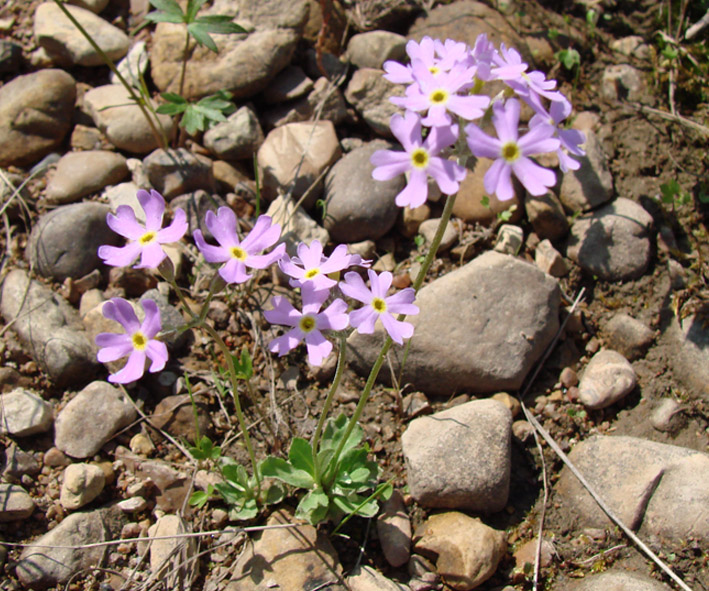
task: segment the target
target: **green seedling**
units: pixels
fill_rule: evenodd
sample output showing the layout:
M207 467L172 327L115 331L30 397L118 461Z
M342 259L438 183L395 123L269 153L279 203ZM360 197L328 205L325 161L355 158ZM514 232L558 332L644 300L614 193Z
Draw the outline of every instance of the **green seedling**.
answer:
M226 117L236 110L235 105L229 100L233 96L229 91L222 91L204 98L195 103L190 102L178 94L170 92L161 93L162 98L168 102L157 107L157 113L172 115L181 115L180 126L184 128L188 134L192 135L199 131L205 131L217 123L226 121Z
M231 508L228 515L231 520L243 520L252 519L258 515L260 507L281 502L285 496L285 488L278 483L274 483L267 487L262 486L260 478L250 477L244 467L231 458L222 458L220 468L223 481L214 485L214 489Z
M671 205L674 210L676 205L686 205L691 203L692 199L690 194L681 190L679 183L674 179L660 185L661 197L662 203Z

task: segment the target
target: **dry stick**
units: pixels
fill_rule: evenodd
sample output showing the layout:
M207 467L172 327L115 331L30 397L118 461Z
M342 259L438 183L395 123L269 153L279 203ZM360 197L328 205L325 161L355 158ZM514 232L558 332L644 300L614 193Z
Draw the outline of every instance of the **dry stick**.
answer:
M211 530L203 532L195 532L171 535L169 536L152 536L103 541L86 544L68 545L50 545L42 544L10 542L4 541L0 542L0 546L19 547L46 548L51 549L89 549L135 542L151 542L157 540L166 540L186 538L197 538L201 537L222 535L224 532L237 534L242 532L246 533L259 532L272 529L293 528L302 527L303 524L289 524L279 524L260 526L253 526L238 528L231 530Z
M709 10L707 10L707 13L696 23L688 28L684 36L685 40L689 40L695 36L704 28L709 24Z
M623 107L625 106L630 107L643 114L652 114L660 117L666 120L681 124L708 137L709 135L709 127L700 124L692 120L686 118L678 114L673 114L637 103L619 103L619 106Z
M542 448L535 430L533 433L536 444L540 454L540 458L542 466L543 496L543 502L541 511L537 543L535 551L535 558L533 578L533 591L538 591L539 570L541 559L542 540L546 510L548 499L548 487L545 461Z

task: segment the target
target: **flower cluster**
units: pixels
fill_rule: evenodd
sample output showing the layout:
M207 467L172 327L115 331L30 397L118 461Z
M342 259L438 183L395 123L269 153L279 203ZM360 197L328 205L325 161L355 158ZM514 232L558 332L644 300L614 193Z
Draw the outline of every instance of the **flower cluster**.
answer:
M280 238L280 226L264 215L259 216L250 232L243 239L239 237L238 220L230 207L220 207L217 212L207 212L204 223L218 245L209 244L199 229L193 232L194 241L206 262L219 264L218 274L226 284L241 284L252 278L247 269L265 269L276 262L289 279L290 286L301 290L302 310L298 311L285 297L272 297L272 309L264 313L270 323L291 327L287 333L271 341L269 348L274 353L285 355L304 341L311 365L321 365L334 348L322 331L341 331L351 326L361 333L373 333L377 318L395 342L401 344L413 334L413 325L394 318L393 314L417 314L419 309L413 304L414 289L405 289L392 296L386 296L393 279L390 273L377 274L369 269L370 291L356 272L346 272L344 281L338 281L340 273L354 266L368 267L370 262L348 252L346 245L339 245L326 257L321 243L315 239L309 246L302 242L297 248L297 256L289 257ZM168 358L166 346L159 339L161 321L157 303L147 299L142 303L146 319L140 323L130 303L121 298L113 298L102 307L104 316L119 323L125 333L101 333L96 338L99 362L111 362L128 356L127 364L108 380L117 383L128 383L141 378L150 360L148 371L155 372L163 369ZM108 214L108 226L129 240L124 247L100 246L98 253L106 264L114 266L130 265L140 258L137 268L157 269L167 257L163 245L180 240L188 230L184 211L177 209L171 224L162 229L166 201L157 191L139 191L137 197L144 212L145 224L138 222L135 211L128 205L119 206L115 215ZM338 285L341 293L365 305L351 312L347 303L335 294Z
M466 145L474 156L489 158L494 161L484 177L484 190L504 201L515 196L511 176L515 176L531 195L541 195L556 183L554 172L537 164L531 156L556 151L562 171L579 169L580 163L572 157L585 154L579 146L586 140L581 132L563 126L571 111L571 104L556 88L556 83L539 71L531 71L517 51L502 44L498 50L482 33L472 48L461 42L435 40L425 36L420 43L409 41L406 48L411 64L405 65L390 60L384 64L385 78L392 82L407 85L404 97L391 97L392 102L406 110L403 115L395 114L390 123L392 133L402 145L405 151L381 150L372 154L373 178L386 181L404 173L408 173L408 183L396 198L397 205L413 208L423 204L428 196L428 178L432 177L443 194L455 194L466 174L466 168L446 157L449 147ZM481 93L486 83L500 81L506 85L506 90L493 100ZM535 111L524 134L519 134L521 100ZM497 137L490 136L473 122L489 112Z

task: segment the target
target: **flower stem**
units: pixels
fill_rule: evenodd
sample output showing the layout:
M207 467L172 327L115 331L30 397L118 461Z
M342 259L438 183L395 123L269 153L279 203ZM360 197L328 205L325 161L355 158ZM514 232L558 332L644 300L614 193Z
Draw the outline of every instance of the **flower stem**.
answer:
M341 440L332 461L337 462L346 442L350 436L362 413L385 358L393 343L394 342L388 335L370 372L355 410L348 424L345 434ZM423 283L424 279L434 260L443 237L444 232L452 214L456 194L447 196L443 212L437 229L428 252L413 284L414 291L418 292ZM403 314L398 316L397 320L402 320L407 316Z

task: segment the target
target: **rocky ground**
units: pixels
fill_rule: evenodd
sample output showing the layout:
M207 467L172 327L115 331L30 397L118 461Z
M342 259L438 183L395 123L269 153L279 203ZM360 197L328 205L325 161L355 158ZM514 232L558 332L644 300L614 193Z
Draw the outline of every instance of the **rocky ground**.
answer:
M709 421L708 197L707 171L706 30L685 41L682 34L709 9L704 2L475 2L279 1L214 0L205 11L233 16L249 33L215 36L220 53L191 47L183 94L193 100L228 88L238 108L225 122L189 137L165 114L160 123L179 148L161 149L135 103L53 2L10 0L0 11L0 211L2 215L0 420L0 589L319 589L528 589L538 584L554 590L661 589L678 586L608 519L524 413L522 404L626 526L632 530L694 591L709 588ZM418 297L415 337L404 365L401 350L393 351L361 421L373 456L397 490L374 521L354 518L335 536L332 524L244 531L239 527L293 524L294 497L246 524L229 520L229 507L216 499L197 510L186 499L214 479L184 448L197 434L187 384L195 395L199 429L240 462L248 462L229 398L220 395L220 354L202 334L189 331L166 339L172 355L166 369L123 390L105 382L109 371L96 361L95 335L108 329L100 305L111 296L158 301L166 329L184 322L170 291L149 271L103 267L96 253L100 244L122 244L104 220L120 204L135 204L138 188L154 188L189 214L190 231L202 226L204 212L228 204L247 225L263 210L284 224L284 239L342 243L393 273L395 288L410 286L443 209L440 198L403 212L393 202L404 181L372 181L369 156L391 139L387 122L396 108L386 99L402 90L382 79L382 61L403 58L406 39L427 36L472 42L482 32L519 49L526 59L556 78L576 109L572 125L587 134L581 170L561 175L548 195L499 202L482 191L483 158L467 173L441 250ZM251 348L264 419L247 403L247 416L259 455L283 452L290 438L312 434L335 362L314 371L299 352L277 360L264 346L274 333L259 312L284 278L264 272L250 288L226 292L210 303L209 320L232 349ZM152 25L129 37L148 11L147 1L81 0L74 13L130 80L139 69L154 96L178 89L185 29L169 24ZM350 360L334 409L351 414L382 338L376 335L350 337ZM211 275L190 239L169 252L191 304L199 305ZM579 64L567 70L557 51L577 50ZM282 196L287 193L303 202L298 210Z

